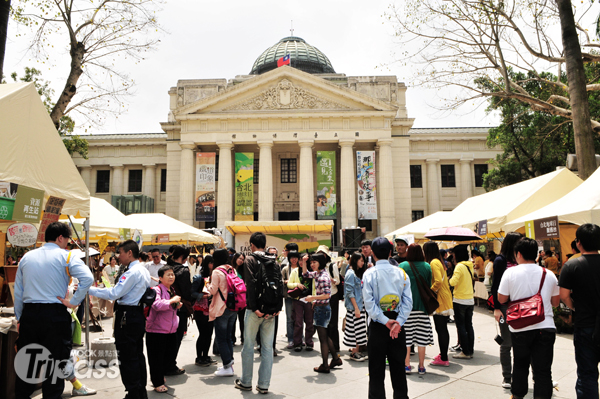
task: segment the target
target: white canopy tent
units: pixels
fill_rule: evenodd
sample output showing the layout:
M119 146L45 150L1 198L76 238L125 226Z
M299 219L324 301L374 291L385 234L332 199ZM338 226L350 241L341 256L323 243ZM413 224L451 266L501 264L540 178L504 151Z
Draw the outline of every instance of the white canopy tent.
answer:
M105 236L110 240L120 240L120 228L134 229L137 228L127 216L122 213L105 200L100 198L90 197L90 241L97 241L100 237ZM83 219L72 219L74 223L83 223ZM66 217L61 217L61 219L66 219Z
M487 234L506 231L505 225L508 221L513 220L537 210L561 198L579 186L583 181L569 170L565 168L519 183L515 184L484 194L469 198L463 202L451 212L446 219L443 226L435 227L465 227L473 230L478 222L487 219Z
M45 200L50 196L66 199L62 214L89 216L90 210L90 194L53 124L45 107L33 83L0 84L0 141L3 145L0 166L0 180L23 185L45 191Z
M151 214L132 214L125 217L131 226L135 226L142 231L142 236L144 243L152 243L153 236L169 234L169 243L178 242L178 243L187 242L191 242L209 244L213 244L221 242L219 238L187 224L160 213L153 213Z
M424 235L432 229L441 227L445 227L445 221L451 212L444 211L440 211L420 219L388 234L385 237L391 240L398 236L414 235L415 240L424 239Z
M589 178L580 185L564 196L542 208L510 221L506 225L506 230L515 230L525 225L525 222L554 216L558 216L559 222L566 222L578 225L589 223L600 224L600 169L597 169Z

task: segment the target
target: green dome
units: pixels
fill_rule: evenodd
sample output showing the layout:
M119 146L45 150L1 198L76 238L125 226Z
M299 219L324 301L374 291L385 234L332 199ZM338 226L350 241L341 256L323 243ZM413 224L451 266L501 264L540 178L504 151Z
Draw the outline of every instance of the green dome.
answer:
M295 68L311 74L330 73L335 73L335 72L328 58L319 50L315 47L308 44L301 37L290 36L282 39L277 43L264 51L256 60L250 73L256 75L264 73L277 68L277 60L290 53L291 59L291 66Z

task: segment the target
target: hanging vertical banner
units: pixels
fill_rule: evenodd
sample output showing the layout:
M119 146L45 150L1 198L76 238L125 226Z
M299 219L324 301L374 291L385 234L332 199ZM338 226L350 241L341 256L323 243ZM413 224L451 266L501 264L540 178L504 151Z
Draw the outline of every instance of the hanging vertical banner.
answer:
M358 193L358 220L364 220L377 219L376 183L375 166L375 151L357 151L357 171Z
M235 186L236 190L235 195L235 221L254 221L254 216L253 175L254 153L235 153Z
M201 222L215 222L215 177L216 169L215 167L216 153L212 152L208 153L201 153L196 154L196 184L195 197L196 221Z
M335 188L336 186L336 176L335 153L334 151L317 151L317 219L336 219L337 200Z

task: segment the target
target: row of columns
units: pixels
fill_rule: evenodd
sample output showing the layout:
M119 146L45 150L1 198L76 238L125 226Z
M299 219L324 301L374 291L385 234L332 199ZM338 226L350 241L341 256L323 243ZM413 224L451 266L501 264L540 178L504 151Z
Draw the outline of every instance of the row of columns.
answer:
M441 186L439 178L440 160L438 159L426 159L427 179L427 198L428 214L432 214L441 210L440 205L440 198L439 187ZM460 159L460 194L461 202L473 196L473 192L471 170L471 164L474 159Z
M378 140L379 154L380 181L377 186L379 198L379 220L381 220L381 234L386 234L395 228L395 215L392 152L392 139ZM338 200L341 205L341 221L342 227L357 226L356 195L356 169L353 148L355 140L341 140L339 144L341 148L340 189ZM217 142L219 149L219 175L217 199L217 226L223 229L225 221L234 220L233 207L235 196L233 189L232 142ZM314 140L304 140L297 142L300 148L299 171L299 220L315 220L315 195L313 166L315 158L313 154ZM273 221L274 200L273 191L273 160L272 153L273 141L258 141L260 153L259 163L258 212L260 221ZM179 219L191 225L194 221L194 155L195 143L181 143L180 196Z

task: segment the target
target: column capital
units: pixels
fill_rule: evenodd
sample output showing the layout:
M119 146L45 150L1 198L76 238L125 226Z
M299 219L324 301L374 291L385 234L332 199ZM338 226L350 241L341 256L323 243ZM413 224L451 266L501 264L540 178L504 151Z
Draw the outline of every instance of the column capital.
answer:
M87 169L90 168L91 170L92 166L90 165L79 165L79 168L83 169Z
M380 139L377 141L377 145L381 147L382 146L390 146L393 144L394 140L392 138L389 138L385 139Z
M259 148L272 148L274 144L272 140L261 140L256 142Z
M193 142L180 142L179 144L182 150L185 149L193 150L196 148L196 144Z
M439 159L426 159L426 163L429 164L435 164L439 162L441 160Z
M314 140L299 140L298 143L299 147L303 148L304 147L312 148L314 145Z
M353 139L346 139L344 140L339 140L338 144L339 144L340 147L351 147L355 144L355 140Z
M154 163L146 163L141 165L145 167L146 168L155 168L158 166Z
M462 164L465 163L470 163L475 160L473 159L475 158L461 158L459 162Z
M120 169L124 168L124 165L122 164L110 164L110 167L114 169L119 169L120 167Z
M234 146L232 142L230 141L218 141L220 142L216 142L216 143L220 150L228 149L232 149Z

